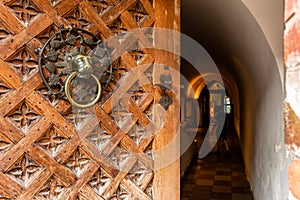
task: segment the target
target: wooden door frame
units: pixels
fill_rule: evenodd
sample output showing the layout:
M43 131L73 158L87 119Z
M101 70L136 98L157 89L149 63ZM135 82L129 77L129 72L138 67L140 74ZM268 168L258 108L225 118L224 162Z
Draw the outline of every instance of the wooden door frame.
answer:
M165 154L160 157L156 157L154 163L159 162L159 160L170 156L174 158L174 161L167 166L156 170L153 183L154 191L158 191L154 195L154 199L160 200L169 199L180 199L180 140L177 134L181 134L178 132L178 128L180 121L180 101L179 103L180 95L180 68L179 57L174 52L180 52L179 47L176 43L180 41L175 41L166 34L166 35L156 39L154 46L158 45L163 42L173 47L173 53L157 50L155 57L156 64L164 64L172 67L176 73L172 73L173 82L177 95L172 99L177 99L179 100L169 107L166 118L166 123L163 131L155 137L154 144L154 151L157 151L170 144L169 149ZM156 24L155 22L155 28L164 28L179 32L180 30L180 0L154 0ZM156 83L159 79L159 72L155 72Z

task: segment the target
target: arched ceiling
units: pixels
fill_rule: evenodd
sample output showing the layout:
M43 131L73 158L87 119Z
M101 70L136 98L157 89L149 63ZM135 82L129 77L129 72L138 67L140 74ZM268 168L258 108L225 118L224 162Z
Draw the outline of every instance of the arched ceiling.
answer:
M184 0L182 3L182 32L196 40L209 52L217 64L220 63L220 70L226 71L231 73L238 84L242 84L243 80L248 79L240 75L245 74L255 78L262 70L269 74L268 69L264 69L261 61L266 57L270 60L276 60L271 68L280 73L282 81L283 63L283 0L278 1L266 0L255 1L251 0L245 0L241 1L237 0ZM266 61L266 65L271 64ZM246 66L242 70L241 66Z
M240 142L245 164L245 169L249 177L255 199L286 199L288 192L287 184L279 185L278 181L287 183L287 177L284 175L286 171L285 148L275 152L274 147L280 146L284 147L284 135L283 108L282 104L284 97L282 84L284 67L283 64L283 0L183 0L181 10L181 31L196 40L205 48L212 57L219 68L222 75L226 76L230 75L237 85L239 94L240 114L240 123L236 123L240 128ZM187 75L199 75L195 71L189 70L190 66L182 61L181 66L182 74L186 77L190 77Z
M242 1L253 15L257 21L266 37L267 40L274 54L276 59L279 66L283 66L283 38L284 22L283 24L284 14L284 0L262 0L258 1L248 0L242 0ZM282 78L283 76L283 67L280 72Z

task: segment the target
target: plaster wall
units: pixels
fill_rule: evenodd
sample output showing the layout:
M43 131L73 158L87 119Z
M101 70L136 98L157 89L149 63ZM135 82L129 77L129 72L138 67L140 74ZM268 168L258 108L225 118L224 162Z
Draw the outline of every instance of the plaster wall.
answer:
M277 64L279 68L279 73L283 85L284 82L284 73L283 50L283 39L282 41L284 26L283 20L284 18L284 0L241 0L256 20L261 29L265 36L275 57Z

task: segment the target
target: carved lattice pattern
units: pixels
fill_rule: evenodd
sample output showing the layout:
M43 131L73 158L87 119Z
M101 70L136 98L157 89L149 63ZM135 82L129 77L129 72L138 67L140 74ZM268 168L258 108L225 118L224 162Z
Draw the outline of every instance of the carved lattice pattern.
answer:
M9 36L10 34L3 26L2 28L2 24L0 21L0 41L5 38Z
M119 36L121 39L121 36L125 35L126 31L128 31L128 30L125 26L120 18L120 17L115 20L114 21L109 27L114 34Z
M116 147L113 151L109 156L109 159L112 160L112 161L116 167L116 169L121 170L122 168L126 163L130 157L131 156L130 153L123 149L119 147Z
M131 194L126 191L123 187L119 187L117 190L112 196L109 200L129 200L134 198L135 197L131 196Z
M13 146L13 142L11 141L0 132L0 155L6 152L6 151L10 151L8 150Z
M127 199L153 199L154 190L153 185L154 175L153 139L155 135L155 127L152 121L152 108L154 103L153 70L154 56L144 49L141 41L152 42L151 37L145 39L140 36L134 38L124 34L128 30L140 27L153 27L155 20L155 12L152 1L144 0L132 0L124 1L114 0L88 1L52 0L13 0L1 2L0 29L0 135L0 199L37 199L41 200L56 199L108 199L112 200ZM38 56L34 53L36 48L41 48L45 43L58 29L61 25L68 27L82 28L105 40L115 35L122 35L117 42L108 43L113 59L113 79L102 93L103 97L99 103L88 109L75 109L66 101L48 92L37 71L37 60ZM56 52L46 48L49 57L57 57ZM122 52L118 51L119 45L123 48L129 46L131 50ZM138 70L138 75L131 71L139 65L146 66Z
M11 113L7 116L10 120L12 122L26 133L31 126L35 123L36 123L38 119L40 119L41 116L26 103L26 101L24 101Z
M9 94L12 90L10 86L9 86L0 79L0 99L4 97Z
M99 168L95 174L93 175L92 179L88 183L90 187L100 195L102 195L109 186L113 179L104 169L100 168Z
M14 11L17 16L24 24L24 25L28 25L31 20L39 13L40 13L37 7L33 4L32 4L31 0L18 0L11 3L9 3L8 6Z
M68 188L63 185L59 180L55 179L56 178L52 176L41 188L37 194L35 195L33 199L37 199L46 200L50 199L53 200L59 199L62 195Z
M95 10L98 14L100 16L106 12L111 8L113 7L113 4L110 2L106 0L97 1L95 0L89 0L89 1Z
M68 16L65 16L66 20L68 20L70 23L72 27L77 28L82 28L82 29L86 28L89 24L89 22L79 8L75 8Z
M140 187L144 185L148 185L152 180L153 174L153 172L146 168L142 163L138 161L128 174L127 177L134 183L138 186ZM145 182L146 180L146 184Z
M127 134L136 144L137 145L139 146L143 139L147 136L147 132L142 126L137 123L137 124L132 127L132 128Z
M100 127L98 125L89 135L87 138L90 142L94 144L100 151L103 151L105 147L106 146L108 145L112 137L112 135L108 133Z
M58 27L53 24L54 25L51 25L40 33L41 34L39 34L35 37L43 44L45 44L48 39L58 31Z
M82 150L78 148L78 149L73 152L70 158L66 161L64 165L69 169L78 177L80 177L80 176L83 171L87 166L88 165L90 160L91 160Z
M148 17L149 17L149 16L142 3L139 0L135 2L128 10L132 15L135 21L139 26L142 25L143 21Z
M83 120L87 118L87 117L92 114L86 109L80 109L75 107L71 107L73 108L69 110L62 115L67 119L76 127L80 127L80 126L83 122Z
M143 89L143 88L139 82L138 81L131 87L129 92L131 97L134 102L135 100L135 102L138 106L146 96L150 94L149 93Z
M39 89L39 93L47 99L52 106L58 105L57 104L61 101L63 100L57 97L57 96L53 94L49 94L49 91L45 86Z
M37 72L38 65L37 61L31 54L26 47L24 47L18 52L16 56L8 60L7 61L12 64L11 65L19 74L23 76L23 80L27 80L31 75Z
M63 149L63 148L69 140L67 136L55 126L52 126L50 129L45 132L45 133L36 143L46 150L52 157L55 157L59 151Z
M26 154L25 154L17 160L17 162L8 169L7 174L14 180L24 186L27 187L27 184L34 180L34 179L37 175L42 170L42 166L33 160Z

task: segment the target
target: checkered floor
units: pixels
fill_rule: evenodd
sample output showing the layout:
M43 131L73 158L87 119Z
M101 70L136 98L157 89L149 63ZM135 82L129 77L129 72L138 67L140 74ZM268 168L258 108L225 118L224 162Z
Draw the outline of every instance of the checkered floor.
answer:
M203 159L195 159L192 164L187 171L184 177L181 181L181 200L223 200L227 199L238 200L253 200L253 196L247 179L244 170L244 166L242 158L237 139L235 136L231 135L229 137L230 154L226 156L222 156L220 157L216 156L215 152L212 152Z

